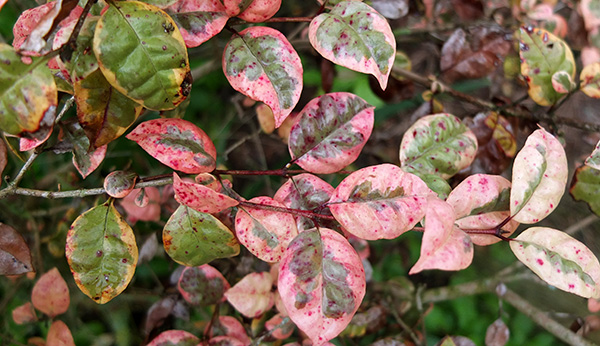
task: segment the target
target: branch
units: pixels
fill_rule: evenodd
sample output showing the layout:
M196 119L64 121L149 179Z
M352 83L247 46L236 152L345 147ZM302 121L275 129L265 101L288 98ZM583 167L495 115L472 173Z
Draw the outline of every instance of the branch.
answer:
M327 215L321 214L306 210L286 208L287 207L280 207L245 201L239 201L239 206L245 206L251 208L267 210L278 212L293 214L294 215L307 217L313 219L317 218L319 219L336 220L332 215Z

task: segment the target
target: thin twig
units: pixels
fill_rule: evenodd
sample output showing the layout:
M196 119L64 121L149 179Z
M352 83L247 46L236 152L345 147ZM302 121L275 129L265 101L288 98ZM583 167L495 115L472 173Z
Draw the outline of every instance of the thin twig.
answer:
M564 232L570 235L573 235L580 231L586 227L600 220L600 218L594 214L592 214L581 220L567 228Z
M243 207L266 210L277 212L287 213L295 215L302 216L310 218L314 218L331 220L335 220L334 216L316 213L306 210L288 208L262 204L245 201L239 201L239 205Z

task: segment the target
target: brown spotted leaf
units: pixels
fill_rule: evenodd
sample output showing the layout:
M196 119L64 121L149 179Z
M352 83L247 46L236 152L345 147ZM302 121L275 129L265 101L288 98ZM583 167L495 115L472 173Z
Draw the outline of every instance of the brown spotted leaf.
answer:
M8 225L0 223L0 275L18 275L33 271L31 252L25 240L15 229Z
M56 267L41 276L34 286L31 297L34 307L52 318L67 311L70 301L69 289L65 281Z

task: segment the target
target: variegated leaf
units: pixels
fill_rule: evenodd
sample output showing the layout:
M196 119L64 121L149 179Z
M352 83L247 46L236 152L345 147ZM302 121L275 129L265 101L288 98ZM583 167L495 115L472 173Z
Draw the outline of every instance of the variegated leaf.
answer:
M274 297L272 291L273 279L268 272L262 272L260 273L251 273L247 275L226 292L225 296L228 302L235 307L235 309L245 316L249 318L259 317L273 306L274 302Z
M165 10L169 13L179 28L188 48L196 47L208 40L222 31L229 17L222 2L218 0L177 0L174 4Z
M246 21L257 23L263 22L272 17L280 8L282 0L223 0L224 4L227 10L227 13L231 16L236 16Z
M596 62L589 65L585 66L581 72L580 77L580 86L582 91L588 96L595 98L600 98L600 62Z
M592 212L600 216L600 170L585 165L578 168L575 173L571 182L570 193L574 200L587 203Z
M212 266L207 264L197 267L188 267L184 269L178 281L178 289L183 298L190 304L195 305L203 306L216 304L225 301L224 292L230 288L230 285L220 272Z
M108 195L114 198L124 198L134 189L138 176L136 173L124 171L114 171L107 175L104 181L104 189Z
M228 196L215 191L205 185L183 181L174 171L173 176L173 187L175 194L175 198L178 202L194 209L200 212L207 213L216 213L228 208L233 207L239 204L239 202Z

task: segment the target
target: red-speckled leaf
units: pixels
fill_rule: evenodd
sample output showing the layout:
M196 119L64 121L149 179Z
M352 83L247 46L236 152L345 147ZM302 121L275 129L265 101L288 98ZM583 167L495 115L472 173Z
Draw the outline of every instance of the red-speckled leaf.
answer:
M186 331L180 330L167 330L160 334L150 342L147 346L196 346L200 344L200 339L192 334Z
M358 156L372 132L374 121L374 108L361 98L350 93L340 92L323 95L311 100L300 113L290 132L288 144L293 161L306 170L316 173L332 173L338 171L352 163Z
M300 58L285 36L280 32L272 28L255 26L244 30L230 40L227 45L223 54L222 63L224 73L232 87L243 94L253 99L267 104L273 111L276 127L280 126L293 109L299 100L302 89L303 81L302 76L303 70Z
M209 330L207 324L204 334L211 338L218 336L229 336L241 341L245 345L251 345L251 340L248 336L244 327L236 318L229 316L219 316L218 320L215 322Z
M23 236L12 227L6 224L0 223L0 275L18 275L33 271L31 252Z
M175 261L180 264L188 266L199 266L210 262L215 259L236 256L239 252L239 244L233 233L220 221L212 215L199 212L184 205L180 205L167 222L163 230L163 245L168 255Z
M131 132L125 137L136 142L147 152L162 163L174 169L190 174L206 173L215 169L216 151L214 145L208 136L199 128L191 122L181 119L156 119L141 123Z
M287 213L248 207L244 206L239 208L235 220L235 228L238 239L250 252L260 259L266 262L279 262L289 243L298 233L295 220L291 214ZM257 197L248 201L253 203L278 207L284 206L270 197Z
M309 27L309 39L312 46L324 57L334 63L359 72L371 74L377 78L382 89L386 89L388 78L394 62L396 50L396 40L386 19L371 7L359 1L343 1L336 5L330 12L321 14L312 20Z
M247 275L226 292L225 296L228 302L240 313L249 318L253 318L261 316L262 314L271 309L274 304L274 298L272 290L273 280L269 272L262 272L260 273L251 273Z
M313 345L320 346L338 335L348 325L361 303L365 293L365 275L361 261L356 252L344 237L335 231L324 228L303 231L290 244L280 264L280 271L278 281L278 290L291 319L312 340Z
M229 15L238 17L249 22L263 22L272 17L280 8L282 0L224 0L224 4Z
M184 181L174 172L173 175L173 187L175 194L175 198L178 202L203 213L216 213L228 208L233 207L239 204L239 202L228 196L215 191L205 185Z
M127 196L133 190L138 177L136 173L124 171L115 171L108 174L105 179L103 185L106 192L109 196L116 198L123 198Z
M281 314L277 314L270 319L265 323L265 327L271 334L271 336L279 340L284 340L291 336L295 328L295 326L291 319L287 316L282 316Z
M322 206L329 201L334 191L332 186L318 177L311 174L304 173L304 174L297 175L285 182L277 191L273 198L277 201L281 203L286 207L293 209L307 210L311 211ZM315 227L316 226L312 220L308 218L299 216L296 221L297 227L299 231Z
M589 65L585 66L581 72L580 77L580 86L582 91L588 96L595 98L600 98L600 62L596 62Z
M19 42L19 49L27 51L34 54L45 53L50 49L46 45L46 40L51 32L55 29L60 22L67 17L73 8L77 5L78 1L76 0L58 0L53 2L53 5L52 5L33 12L37 15L31 16L27 16L23 19L30 22L21 24L28 27L30 31L26 33L27 36L23 42ZM31 21L34 17L36 21Z
M182 272L178 282L178 289L184 299L189 303L193 305L198 305L202 306L215 304L225 301L224 294L230 287L229 283L217 269L207 264L201 266L185 268Z
M187 47L194 47L198 46L211 38L221 32L230 16L225 11L224 5L218 0L179 0L165 10L169 13L180 30Z
M557 102L564 95L556 91L553 85L553 75L558 72L563 71L567 73L571 80L574 80L576 69L574 58L570 48L564 41L545 30L528 26L520 28L520 42L521 74L525 77L529 88L528 92L533 101L543 106L548 106Z
M41 276L34 286L32 291L31 298L34 307L42 312L52 318L67 311L70 303L69 289L65 281L56 267Z
M57 321L53 321L48 331L46 342L46 346L75 346L74 340L70 330L66 324L59 320L55 320Z
M509 198L511 185L509 181L501 176L497 175L476 174L468 177L459 184L449 195L446 202L452 206L457 219L455 223L458 227L464 230L469 229L488 229L494 227L510 216ZM474 244L479 245L489 245L500 241L500 239L492 235L471 234L470 237ZM512 220L502 228L509 233L503 233L504 236L508 236L514 232L520 223Z
M594 254L582 243L563 232L555 229L544 227L532 227L523 232L509 243L512 250L516 257L547 283L565 291L579 295L586 298L600 298L600 291L598 284L600 280L600 264Z
M127 221L133 224L139 220L142 221L158 221L160 218L160 191L155 187L149 187L142 189L135 189L123 199L119 201L119 203L127 213ZM140 198L146 201L140 206L137 201L137 197L142 194L144 195Z
M400 160L402 168L409 172L416 172L437 175L445 179L450 178L459 171L469 166L475 158L478 148L476 135L456 117L446 113L441 113L423 117L413 124L404 134L400 148Z
M57 88L51 72L45 63L45 58L34 58L32 64L25 64L20 57L10 45L0 43L0 130L13 135L40 139L45 137L47 132L40 130L53 125L58 101L57 96ZM32 135L37 131L38 135Z
M149 109L158 110L167 110L175 108L189 95L191 86L191 75L185 43L177 26L170 16L155 6L136 1L113 1L99 20L95 30L93 41L93 49L103 74L111 85L120 92Z
M37 317L33 306L31 302L28 302L24 304L13 309L12 314L13 321L18 325L20 325L31 322L37 321Z
M89 150L90 146L89 140L79 123L75 122L70 122L63 127L63 132L67 141L71 142L73 155L73 163L76 168L83 178L85 178L97 168L103 160L106 154L107 146L105 145L95 149Z
M90 209L75 220L67 234L66 255L68 261L76 283L82 292L90 297L97 303L104 304L116 297L126 288L133 276L138 259L138 251L133 230L123 219L110 201Z
M54 8L55 4L54 2L49 2L33 8L31 8L26 10L21 13L15 24L13 28L13 34L14 38L12 44L15 49L18 51L32 31L41 20L47 14Z
M420 257L416 264L410 269L409 274L415 274L427 269L454 270L459 270L467 268L471 264L473 257L473 244L468 234L454 226L455 214L452 206L446 202L436 198L432 198L428 201L425 219L425 228L421 248Z
M347 231L360 238L369 240L382 239L393 239L415 226L424 216L427 197L434 194L419 177L404 171L398 167L390 164L384 164L364 168L353 173L341 182L333 194L329 203L329 207L333 215Z
M568 177L568 166L565 152L560 142L554 137L543 129L539 129L529 136L524 146L515 158L513 166L512 185L510 200L510 210L514 220L522 223L531 224L542 220L554 210L563 195Z

